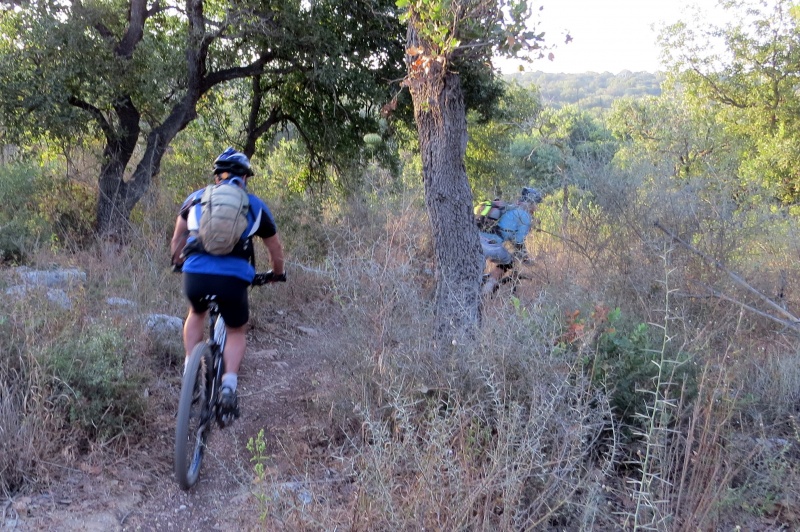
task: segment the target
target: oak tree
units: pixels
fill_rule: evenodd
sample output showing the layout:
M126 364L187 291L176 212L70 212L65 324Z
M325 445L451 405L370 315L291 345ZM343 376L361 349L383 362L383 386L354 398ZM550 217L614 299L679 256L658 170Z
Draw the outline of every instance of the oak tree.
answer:
M252 154L257 139L282 125L293 124L318 155L328 140L360 138L370 125L369 104L386 101L389 77L399 73L402 35L393 7L385 1L359 1L341 7L335 2L304 3L299 0L282 0L228 3L194 0L177 3L161 0L77 0L69 2L15 0L13 4L5 3L0 22L0 78L5 82L0 101L5 138L20 143L36 139L71 143L83 135L100 138L103 146L98 180L97 229L101 235L124 235L132 209L148 190L172 139L199 115L199 103L213 90L236 80L252 80L252 90L241 106L250 108L246 134L241 147Z

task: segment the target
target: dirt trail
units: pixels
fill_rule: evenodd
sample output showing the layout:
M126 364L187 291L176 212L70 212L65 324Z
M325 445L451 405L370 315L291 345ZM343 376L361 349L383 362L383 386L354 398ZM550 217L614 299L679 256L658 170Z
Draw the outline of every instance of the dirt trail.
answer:
M174 416L180 385L178 374L166 377L151 390L151 423L147 440L131 446L126 456L113 455L106 450L100 450L80 458L46 492L18 496L2 504L1 530L91 531L250 530L270 528L259 518L259 503L254 494L269 492L272 500L283 498L290 504L305 504L315 497L312 478L320 472L331 477L326 452L330 421L326 413L330 406L323 398L329 365L323 355L335 343L334 336L290 312L275 310L266 319L254 320L248 343L248 350L239 379L239 394L242 417L229 428L213 430L198 484L189 492L182 491L175 482L172 471ZM256 438L263 428L266 446L268 487L258 484L247 445L249 439Z

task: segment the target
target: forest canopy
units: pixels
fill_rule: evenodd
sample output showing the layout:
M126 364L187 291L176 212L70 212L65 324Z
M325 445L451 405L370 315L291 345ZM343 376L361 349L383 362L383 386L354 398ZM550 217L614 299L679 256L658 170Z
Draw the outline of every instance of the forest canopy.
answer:
M661 94L661 84L665 78L665 73L636 72L624 71L614 74L609 72L561 73L546 73L541 71L506 74L504 78L508 81L526 87L538 87L544 104L558 108L570 103L587 110L593 109L604 110L610 109L614 101L625 97L638 98L646 96L657 96Z

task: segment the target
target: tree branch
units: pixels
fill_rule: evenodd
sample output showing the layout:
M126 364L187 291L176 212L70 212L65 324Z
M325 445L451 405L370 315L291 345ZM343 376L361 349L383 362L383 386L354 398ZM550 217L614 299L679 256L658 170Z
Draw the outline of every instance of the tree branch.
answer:
M714 259L682 239L661 225L659 221L655 221L654 226L688 249L728 275L734 282L756 296L764 302L771 308L779 313L789 320L775 320L788 325L797 330L800 330L800 319L784 309L750 285L738 276L726 268L718 261Z
M136 47L143 37L144 31L144 25L148 15L147 4L147 0L130 0L129 9L129 17L128 26L124 35L118 44L115 49L115 53L122 58L127 59L131 58Z
M692 70L704 81L705 81L712 90L712 92L716 95L720 102L725 103L737 108L745 109L749 106L745 103L740 102L729 95L719 86L712 80L710 75L704 74L697 66L692 66Z
M108 142L114 138L114 130L100 109L92 105L85 101L81 100L74 96L69 96L68 103L73 106L88 112L96 121L103 132Z
M247 136L243 152L250 158L254 154L257 140L267 132L271 127L279 122L283 117L279 108L275 106L271 109L267 118L259 124L258 119L261 109L264 93L270 90L261 86L261 76L254 76L252 81L253 91L253 98L251 102L246 132Z

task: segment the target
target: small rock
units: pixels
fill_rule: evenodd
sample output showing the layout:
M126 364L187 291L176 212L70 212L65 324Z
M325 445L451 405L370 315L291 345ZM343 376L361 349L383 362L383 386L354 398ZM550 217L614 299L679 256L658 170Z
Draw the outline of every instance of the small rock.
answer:
M110 306L121 307L135 307L136 303L132 301L123 298L115 297L110 297L106 299L106 303Z
M170 334L177 331L182 331L183 325L183 319L173 316L161 314L150 314L147 318L146 325L145 325L149 332L158 333L168 333Z
M315 337L319 335L319 332L315 329L310 327L298 326L297 329L301 332L309 336Z
M65 310L69 310L72 309L72 305L71 300L65 291L57 288L46 289L45 295L49 301L55 303ZM16 285L6 289L5 294L9 296L18 297L23 297L27 296L33 291L37 290L37 287L30 285Z
M297 494L298 499L304 504L309 504L313 501L313 497L312 495L308 490L302 489Z
M11 296L23 296L27 294L28 288L24 285L16 285L10 287L6 289L5 294Z
M64 289L82 286L86 283L86 273L80 270L74 268L51 270L31 270L25 267L21 267L15 270L24 283L39 286L44 286L50 288L60 288Z
M177 361L183 359L183 342L182 338L183 324L183 320L177 317L163 314L151 314L147 316L144 328L150 352L155 354L159 353L166 354L167 358Z
M72 304L70 299L68 295L63 290L56 288L52 288L47 290L46 296L48 300L58 305L62 308L66 310L72 309Z

